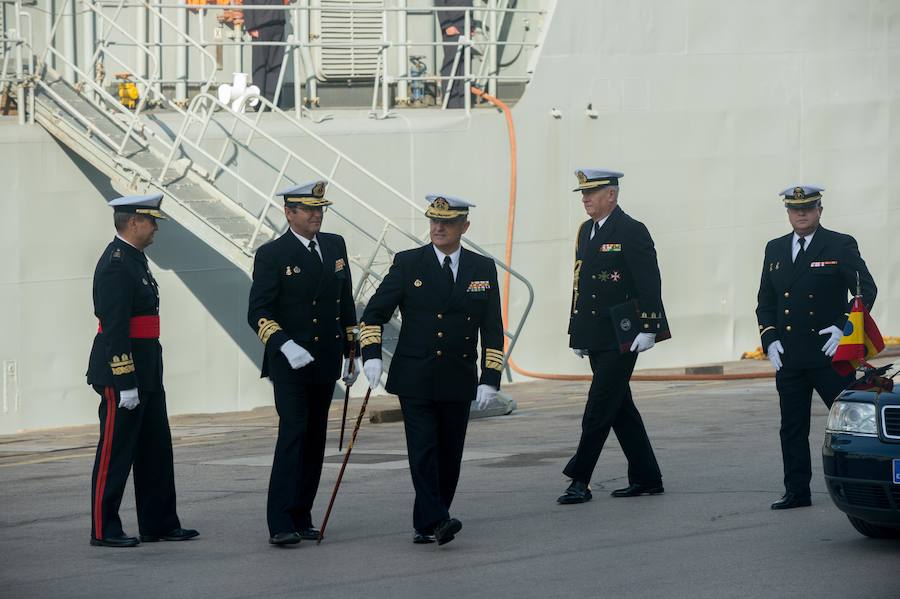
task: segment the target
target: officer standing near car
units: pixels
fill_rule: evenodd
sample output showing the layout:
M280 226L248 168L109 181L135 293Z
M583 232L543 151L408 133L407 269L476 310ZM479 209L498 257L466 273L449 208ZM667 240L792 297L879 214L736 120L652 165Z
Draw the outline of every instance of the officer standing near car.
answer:
M157 220L165 218L160 210L162 194L118 197L108 203L114 210L115 237L102 254L96 266L93 282L93 301L98 327L90 355L87 381L101 397L99 409L100 434L92 476L92 523L91 546L132 547L144 542L188 540L200 534L195 530L182 528L177 514L172 445L163 382L162 348L160 344L159 289L144 251L153 241L158 227ZM128 476L133 467L139 538L125 535L118 513Z
M841 376L831 367L831 360L840 341L851 303L848 295L855 295L858 279L864 305L871 311L878 290L852 236L825 229L820 225L823 189L812 185L797 185L781 192L793 232L770 241L766 246L756 311L762 346L776 370L776 385L779 395L781 418L780 434L783 460L785 493L782 498L772 504L771 509L787 509L810 506L811 463L808 443L812 392L814 388L829 409L839 393L854 380L853 374Z
M457 487L470 408L474 399L482 409L489 404L499 390L503 359L503 332L496 266L492 260L461 247L461 237L469 228L468 213L473 204L451 196L428 195L426 215L430 220L431 243L419 248L397 253L388 273L365 308L361 321L360 342L366 376L372 389L379 387L382 370L382 326L400 309L402 325L388 375L386 390L399 396L403 414L411 476L416 494L413 514L414 544L447 543L453 539L463 525L448 513ZM480 333L482 353L479 361L476 343Z
M356 316L348 257L342 236L321 232L324 211L333 203L325 198L326 182L317 181L283 190L285 216L290 226L282 236L260 247L254 261L253 280L249 298L248 321L265 347L261 373L272 381L279 426L268 493L267 518L271 545L288 545L319 538L319 531L313 527L311 513L320 478L324 455L328 414L336 380L341 376L346 385L352 385L360 370L349 359L350 348L355 341Z
M653 242L645 225L626 214L618 205L620 172L595 169L576 170L578 186L574 191L582 193L582 202L589 219L580 226L577 233L573 291L569 325L570 346L578 357L589 357L593 377L582 422L582 433L577 450L563 471L572 482L557 502L561 504L583 503L593 498L589 483L610 429L614 430L628 462L628 486L611 492L613 497L632 497L646 494L655 495L664 493L661 473L640 415L632 398L629 382L638 354L653 347L664 320L661 293L661 278ZM637 325L639 331L627 351L622 353L609 310L630 300L637 300L640 310Z

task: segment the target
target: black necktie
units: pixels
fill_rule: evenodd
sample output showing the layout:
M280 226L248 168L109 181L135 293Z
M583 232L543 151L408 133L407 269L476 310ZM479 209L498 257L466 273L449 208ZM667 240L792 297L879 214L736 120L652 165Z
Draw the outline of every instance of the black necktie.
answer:
M445 256L443 260L443 269L452 290L455 283L455 281L451 267L451 260L450 256Z
M805 238L801 237L798 241L800 248L798 252L794 261L795 265L801 263L802 259L805 255Z
M321 258L316 250L316 243L313 239L309 244L308 248L313 257L316 262L320 265L322 264Z
M599 235L600 229L600 223L601 222L597 221L594 224L594 236L596 239Z

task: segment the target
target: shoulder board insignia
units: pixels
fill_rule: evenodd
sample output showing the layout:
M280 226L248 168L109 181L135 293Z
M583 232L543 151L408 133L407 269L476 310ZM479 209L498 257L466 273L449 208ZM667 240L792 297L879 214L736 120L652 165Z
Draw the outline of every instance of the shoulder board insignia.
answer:
M122 249L118 248L111 253L110 259L112 261L122 261L123 257Z

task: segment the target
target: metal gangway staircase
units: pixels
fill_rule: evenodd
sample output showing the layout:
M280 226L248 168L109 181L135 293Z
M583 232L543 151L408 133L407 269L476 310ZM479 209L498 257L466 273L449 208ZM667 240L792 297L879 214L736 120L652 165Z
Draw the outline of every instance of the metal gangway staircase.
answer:
M81 5L94 12L101 31L93 58L87 66L79 67L73 57L49 44L38 55L27 36L16 37L13 44L28 57L21 63L19 84L30 91L26 104L28 121L36 122L68 148L110 179L112 187L122 194L160 192L165 195L164 210L172 218L246 273L250 273L256 248L287 230L282 204L274 199L276 191L289 185L317 178L329 181L329 196L340 199L329 210L329 219L336 217L351 249L351 261L362 271L353 293L358 306L363 305L386 273L395 252L428 242L427 231L413 233L425 220L411 215L420 215L424 206L400 192L313 131L302 120L260 97L261 112L235 112L210 92L214 81L215 57L161 14L155 14L183 44L191 45L196 55L209 62L209 77L186 106L174 101L162 90L156 53L144 46L98 4L88 0ZM467 238L465 245L492 258L527 291L527 301L512 325L507 315L507 358L521 332L534 298L531 283ZM135 107L126 109L108 83L108 72L128 71L142 93ZM396 317L383 334L388 362L400 327ZM284 143L283 138L292 134L303 137L304 145L315 149L301 154ZM133 41L127 48L111 42L112 33ZM154 5L148 2L145 9L154 14ZM60 22L58 18L50 33L51 38Z

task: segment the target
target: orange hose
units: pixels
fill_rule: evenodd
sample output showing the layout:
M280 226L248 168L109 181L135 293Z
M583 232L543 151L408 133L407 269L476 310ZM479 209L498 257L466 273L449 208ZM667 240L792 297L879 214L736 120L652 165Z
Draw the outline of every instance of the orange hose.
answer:
M470 88L472 93L495 106L504 113L508 131L510 150L510 185L507 230L504 259L507 266L511 267L512 259L512 247L514 232L517 192L517 154L516 137L514 123L510 109L504 102L474 86ZM517 373L534 378L553 380L592 380L590 375L570 375L543 373L523 369L509 355L508 360L509 366ZM504 275L504 287L502 299L502 316L504 329L508 329L508 316L511 273L507 270ZM509 339L505 339L505 346L508 347Z

